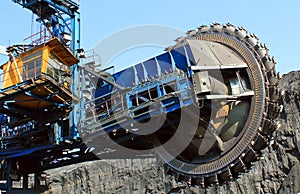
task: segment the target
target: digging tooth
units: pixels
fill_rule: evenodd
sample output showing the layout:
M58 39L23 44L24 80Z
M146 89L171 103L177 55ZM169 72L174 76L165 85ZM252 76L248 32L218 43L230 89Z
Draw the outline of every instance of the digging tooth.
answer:
M196 35L198 33L194 30L191 30L187 31L186 35L187 33L187 37L191 37Z
M183 43L182 42L186 39L184 37L179 37L174 40L177 44Z
M216 32L221 32L223 28L223 25L222 25L218 23L213 23L211 26L211 31Z
M201 33L207 33L209 31L210 27L206 25L202 25L198 27L198 32Z
M254 46L258 44L259 42L259 41L255 34L251 33L251 34L246 36L246 39L248 43L252 46Z
M238 38L243 39L247 36L247 32L243 27L239 27L235 29L237 30L235 31Z

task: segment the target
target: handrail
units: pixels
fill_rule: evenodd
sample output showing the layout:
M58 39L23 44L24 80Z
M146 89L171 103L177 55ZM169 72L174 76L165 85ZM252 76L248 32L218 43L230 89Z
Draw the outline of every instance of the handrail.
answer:
M110 98L103 101L92 106L90 110L95 111L96 114L94 114L90 117L87 117L85 120L86 123L90 123L92 120L96 121L95 119L96 117L99 122L104 122L105 120L120 114L122 115L125 112L134 112L139 110L146 106L150 106L151 103L155 101L162 101L168 98L173 98L171 97L177 96L181 98L181 93L185 93L186 92L190 93L192 88L188 87L186 88L181 90L177 90L173 92L169 93L164 93L163 95L155 97L151 96L151 91L148 86L145 86L149 88L143 92L147 92L149 96L149 100L141 103L137 103L137 106L128 107L126 102L129 100L137 100L137 98L125 98L125 94L124 93L117 95L113 95L113 98ZM136 93L132 91L131 90L132 96L138 95L139 97L140 93ZM190 82L189 81L185 75L184 77L182 77L186 82ZM163 106L168 106L168 104L164 104ZM191 97L191 94L188 95ZM88 102L92 102L92 99L91 101ZM96 100L95 98L94 101Z
M86 64L84 65L92 63L97 66L101 66L102 63L100 55L97 54L94 50L95 49L92 49L85 52L85 58L83 60L83 64Z
M107 115L107 113L99 114L94 115L85 119L85 127L84 127L79 130L83 130L81 132L91 131L99 127L100 130L102 130L106 127L100 127L108 123L117 118L124 116L126 114L128 117L132 113L139 110L143 109L145 107L150 106L153 101L162 101L175 96L181 96L180 94L185 92L189 92L189 98L192 98L191 91L191 89L186 89L182 90L166 94L162 96L160 96L156 98L151 101L145 102L134 108L135 109L126 108L113 113L111 116ZM140 114L136 115L131 115L131 116L138 117L142 116L150 112L141 112ZM162 103L161 105L163 108L171 105L173 104L167 103L169 104L164 104ZM92 123L94 122L90 122L94 120L96 122ZM98 118L97 119L96 121L94 117ZM151 111L155 111L153 110L148 110Z
M40 78L43 75L47 75L53 78L57 81L63 84L64 83L72 84L74 83L70 83L64 79L62 78L65 76L60 75L58 72L60 69L55 68L55 67L45 60L43 58L41 61L41 65L37 65L34 61L34 66L32 69L28 69L30 70L24 68L24 64L22 67L22 75L23 81L28 81L28 80ZM3 71L1 74L0 72L1 82L3 84L9 81L16 81L19 76L15 73L11 73L16 71L18 68L12 68L8 71ZM42 72L43 61L44 63L45 61L48 65L48 66L45 73ZM5 79L4 78L6 74L10 74L10 77ZM5 89L2 85L0 90L1 90Z
M51 40L53 37L52 33L46 28L43 28L42 30L28 37L23 39L22 43L23 47L23 53L25 50L25 46L28 45L32 45L36 46L46 42L49 40ZM26 43L30 38L30 41L27 45ZM39 35L41 37L36 37Z

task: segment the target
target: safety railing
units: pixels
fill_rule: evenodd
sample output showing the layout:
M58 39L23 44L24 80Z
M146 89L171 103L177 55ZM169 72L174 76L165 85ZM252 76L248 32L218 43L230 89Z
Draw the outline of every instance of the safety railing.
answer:
M2 123L1 128L1 137L3 138L8 137L17 136L21 133L32 130L33 128L34 130L34 121L30 121L26 123L19 126L16 126L12 128L8 127L7 123ZM6 117L9 118L9 116Z
M52 33L46 28L45 28L40 31L24 39L23 39L22 43L23 47L23 53L25 50L26 46L37 46L42 44L52 39L53 37Z
M18 126L13 127L9 127L8 123L2 123L1 126L0 148L0 151L9 149L21 146L25 142L20 141L19 136L22 136L22 134L29 133L30 133L35 130L34 125L35 127L35 122L33 121L28 121L28 122ZM13 119L8 116L7 115L7 119Z
M7 71L5 70L0 73L1 81L2 85L1 86L1 90L16 85L25 81L38 79L39 78L45 78L45 76L48 76L60 84L64 85L66 88L70 85L72 80L67 80L65 74L66 76L66 74L65 70L61 69L59 69L53 65L44 60L41 60L39 64L35 62L31 63L30 67L25 65L22 66L17 68L15 67L11 68ZM44 66L47 66L46 70L43 69ZM16 72L19 70L20 74Z
M92 49L93 50L89 50L85 52L85 59L84 57L82 63L86 65L101 66L102 60L101 62L101 57Z
M133 87L131 91L124 91L124 93L116 93L112 92L96 98L90 101L86 102L87 106L85 110L88 110L85 120L85 126L83 130L93 130L92 128L100 126L104 126L106 122L110 122L119 117L126 115L130 117L139 117L143 115L148 114L151 108L151 104L156 103L160 103L163 109L176 103L181 103L180 101L193 98L193 92L189 85L189 81L185 74L172 73L174 77L167 83L160 83L158 82L151 85L145 86L144 89L138 88ZM179 88L176 86L183 83L187 86Z

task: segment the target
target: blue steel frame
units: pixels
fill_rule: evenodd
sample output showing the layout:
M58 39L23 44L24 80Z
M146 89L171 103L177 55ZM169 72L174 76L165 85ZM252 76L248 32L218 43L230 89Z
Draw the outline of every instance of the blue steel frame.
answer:
M196 63L190 48L189 46L183 46L169 52L166 52L141 63L132 66L123 70L112 75L116 83L125 88L137 88L142 87L145 83L150 82L154 80L163 80L163 76L173 73L176 71L181 71L185 73L187 77L191 78L193 73L190 67L196 65ZM105 82L101 87L96 90L95 95L95 99L102 95L108 94L113 91L113 86Z
M41 22L45 26L46 26L53 36L58 37L61 41L66 46L72 50L75 55L80 47L80 20L79 5L71 0L63 0L59 1L55 0L13 0L13 2L19 4L23 7L30 10L39 17L37 21ZM76 113L80 107L79 105L75 105L72 112L70 114L70 129L68 137L61 137L60 139L66 138L77 139L79 135L77 128L77 124L78 116ZM71 86L72 93L76 96L79 96L78 81L78 73L76 65L73 65L71 69L72 74L74 82ZM64 39L64 35L66 34L72 37L72 40L68 44ZM61 128L59 125L57 127Z
M101 130L103 134L119 128L120 125L125 126L130 125L131 120L125 120L121 123L117 122L111 122L110 117L115 118L125 115L137 121L145 119L149 117L158 116L162 114L170 113L181 108L185 106L189 106L195 104L195 100L192 85L190 81L187 77L185 73L174 72L162 77L161 76L162 80L152 81L138 86L133 88L128 92L123 93L124 106L122 109L120 104L115 104L118 106L113 106L107 109L107 111L99 114L97 114L98 123L94 126L87 126L84 130L89 130L93 128L97 128L96 131ZM158 95L151 99L142 98L142 94L146 93L149 91L156 93ZM103 100L103 96L98 96L100 97L96 97L96 106L102 104L107 101ZM157 102L161 105L152 110L143 108L148 107L153 103ZM137 105L132 102L137 100L138 97L144 101ZM166 90L165 86L172 86L173 86L171 91Z
M175 111L187 106L196 105L195 97L192 79L192 75L193 73L190 67L196 65L193 55L189 46L183 46L179 48L152 58L144 62L135 65L114 74L112 76L116 83L125 88L127 88L123 91L115 88L108 83L104 82L96 90L94 95L95 109L97 111L101 105L106 106L106 111L98 112L96 115L97 123L90 126L86 126L84 130L95 130L100 135L120 128L120 125L125 126L129 125L132 121L124 119L124 123L117 123L123 119L116 119L114 123L114 118L122 117L123 114L137 121L153 116L157 116ZM160 106L152 110L145 108L150 106L153 102L159 102ZM156 94L152 98L150 93ZM113 101L120 102L114 104ZM166 87L172 87L168 89L168 91ZM107 105L111 103L111 107ZM96 118L88 118L88 120ZM118 95L117 99L114 98Z
M72 37L71 44L67 45L75 54L76 49L80 49L79 28L79 7L76 3L71 0L63 0L61 4L60 4L54 0L13 0L13 2L19 4L25 8L30 10L39 17L37 21L43 23L47 28L50 23L52 29L49 29L55 37L58 37L63 43L63 35L68 34Z

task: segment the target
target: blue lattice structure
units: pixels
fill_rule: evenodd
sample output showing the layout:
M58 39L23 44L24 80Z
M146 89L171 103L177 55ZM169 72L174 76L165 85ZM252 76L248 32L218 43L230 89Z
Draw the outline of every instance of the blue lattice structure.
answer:
M44 24L52 34L54 36L59 38L66 45L75 52L76 50L80 48L80 40L79 27L80 29L79 22L80 22L79 5L71 0L13 0L13 2L18 4L27 9L33 12L38 17L38 21Z
M75 163L91 159L93 155L83 154L87 147L81 143L77 129L76 113L76 107L79 107L79 92L77 88L77 72L74 70L79 62L78 58L80 45L80 37L79 30L80 26L79 5L72 1L68 0L59 1L53 0L14 0L14 2L31 11L37 16L37 20L41 25L41 31L23 40L23 44L19 45L14 45L7 48L10 58L8 62L0 67L3 69L2 78L2 86L0 98L1 106L1 130L2 128L0 157L1 163L1 190L5 190L10 194L13 190L13 182L22 180L24 191L28 190L28 174L34 174L34 182L37 190L40 184L41 173L47 169ZM65 150L74 150L78 153L85 155L84 159L80 157L73 157Z

